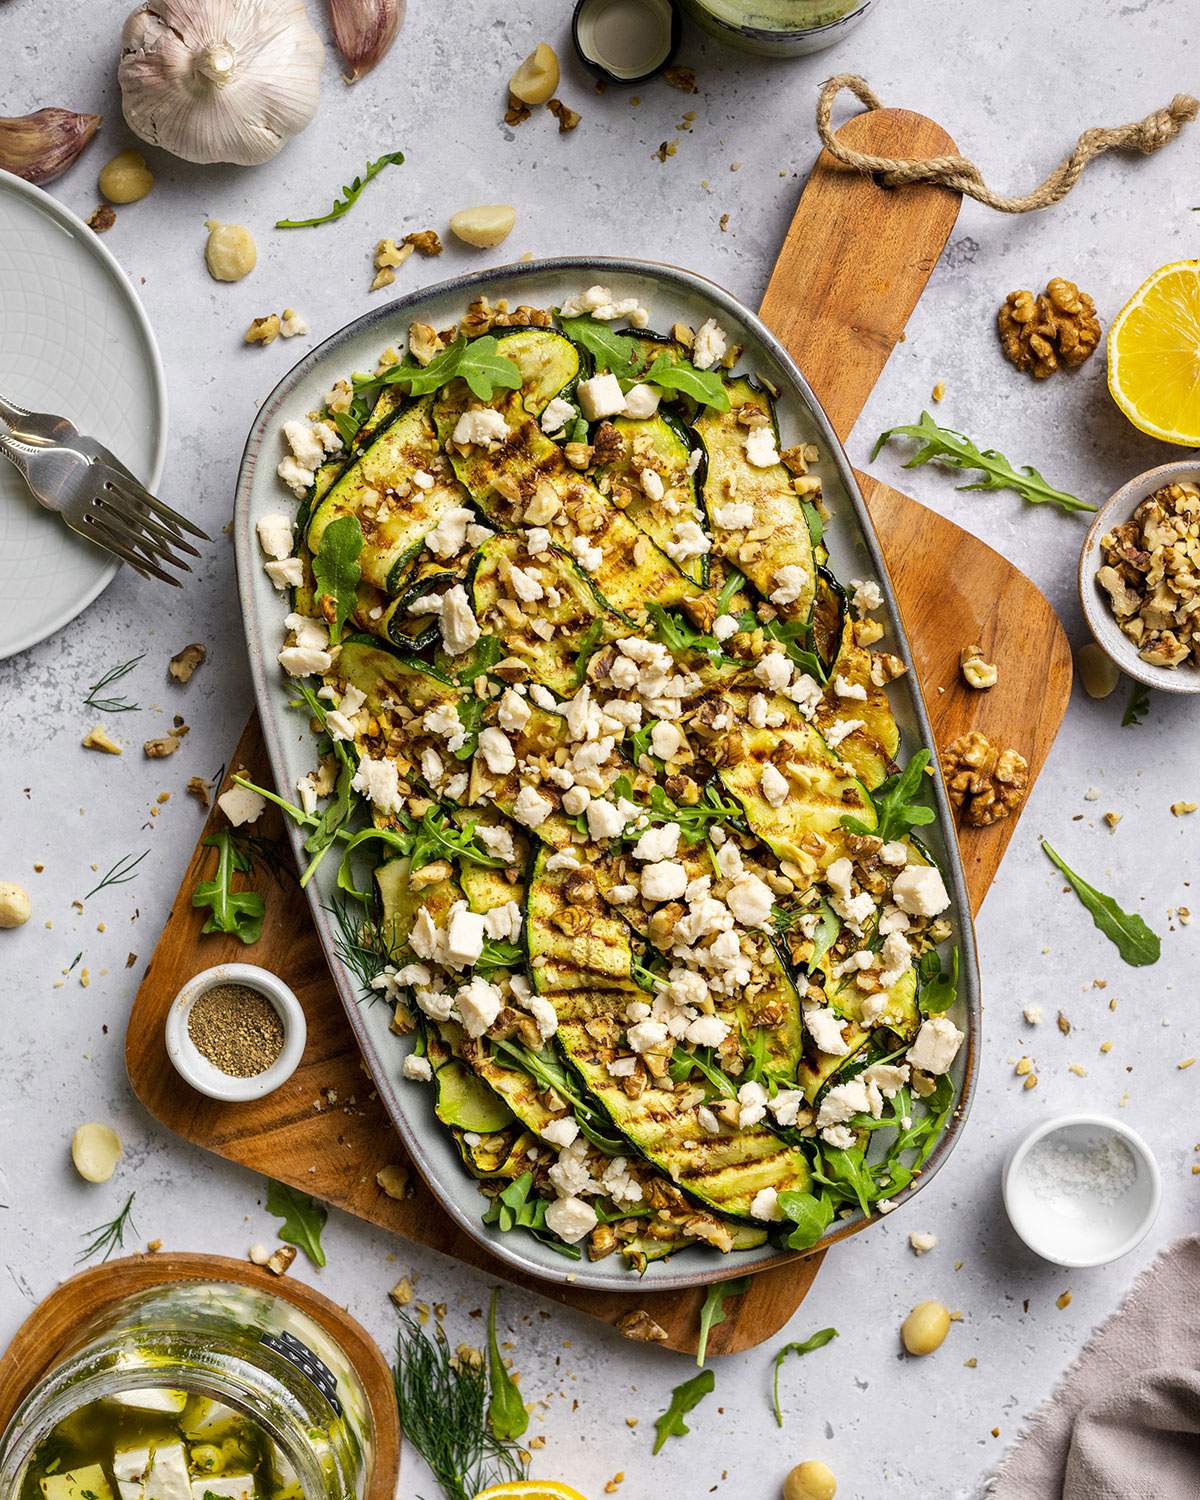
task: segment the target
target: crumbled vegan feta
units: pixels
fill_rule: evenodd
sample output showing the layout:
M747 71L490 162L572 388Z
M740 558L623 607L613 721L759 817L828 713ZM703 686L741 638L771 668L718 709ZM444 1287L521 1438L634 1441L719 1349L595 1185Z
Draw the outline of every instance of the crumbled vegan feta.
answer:
M231 826L238 827L255 822L265 810L266 801L260 794L249 789L234 785L217 797L217 805L225 815Z
M692 558L705 555L711 551L713 544L696 520L686 520L678 526L672 539L666 542L664 549L674 562L682 566Z
M774 588L769 595L770 602L780 607L784 607L795 602L802 597L808 583L808 572L800 565L785 565L774 572L773 579Z
M453 557L465 547L467 528L474 519L473 512L462 506L451 506L441 514L436 527L425 536L425 545L432 554L442 560Z
M777 1222L783 1220L784 1214L778 1203L778 1190L772 1187L767 1187L760 1190L755 1196L750 1205L750 1213L753 1218L767 1222Z
M882 592L878 584L873 580L851 580L852 596L852 602L854 606L860 613L865 614L880 608L884 602Z
M291 556L294 545L294 530L292 520L282 513L272 513L260 518L256 524L256 530L261 550L266 558L272 560L282 560Z
M867 697L867 690L864 684L850 682L844 675L839 674L834 677L834 686L835 694L840 698L847 700L865 701Z
M908 865L896 876L892 889L892 900L903 911L911 915L925 917L937 916L949 907L950 899L939 871L935 866Z
M386 814L398 812L402 805L397 766L394 761L363 755L360 759L355 775L351 783L352 789L358 791L377 809Z
M516 768L516 758L510 742L502 729L492 726L481 731L478 740L478 749L483 758L489 772L495 775L504 775Z
M572 1144L579 1134L579 1126L571 1116L564 1116L546 1123L539 1132L542 1139L558 1150L564 1149Z
M770 888L761 878L750 872L744 872L735 879L726 897L726 902L735 919L747 927L765 930L769 926L771 917L772 895Z
M835 749L851 734L866 727L864 721L858 719L850 718L832 723L822 731L827 744L831 749Z
M642 868L640 887L643 899L655 902L662 902L676 899L684 894L688 885L688 875L684 866L673 860L661 860Z
M604 372L577 383L576 394L582 413L590 421L596 421L623 413L625 405L625 396L617 379L612 373Z
M964 1039L964 1034L946 1016L936 1015L924 1021L913 1043L906 1054L907 1060L915 1067L927 1073L938 1075L946 1073L952 1064Z
M648 499L655 502L661 500L665 493L665 487L663 479L655 469L647 467L642 470L640 477L641 488Z
M289 557L284 559L267 561L264 565L264 569L275 588L281 592L288 588L300 587L304 581L304 565L299 557Z
M457 583L441 597L440 624L443 643L448 654L454 656L461 655L473 647L480 637L480 628L473 613L463 585Z
M516 849L511 832L505 827L480 823L476 827L475 837L493 857L508 861L516 861Z
M844 1023L828 1006L812 1008L804 1012L804 1022L819 1051L829 1056L847 1056L851 1048L844 1040L842 1028Z
M700 326L695 335L692 351L692 362L699 370L707 370L718 364L727 352L728 342L726 333L714 319L710 318Z
M452 435L452 442L461 445L475 445L489 447L508 438L510 429L502 414L487 406L464 411L458 419Z
M660 393L650 385L643 383L635 383L625 394L625 403L623 415L633 420L644 420L656 415L660 402Z
M784 652L772 650L762 656L756 664L754 670L754 676L765 686L774 691L779 691L786 687L791 679L792 673L791 664Z
M540 429L548 435L560 432L568 422L572 422L576 416L576 408L572 403L561 397L556 396L547 404L540 417Z
M602 549L598 546L591 544L585 536L579 535L572 538L570 548L573 555L581 567L589 573L594 573L599 569L603 561Z
M519 822L532 829L540 827L554 810L554 805L550 800L544 797L532 786L524 785L520 790L513 808L513 816Z
M559 309L559 317L568 318L589 315L600 321L616 321L622 318L627 318L631 327L644 328L649 320L649 311L633 297L616 299L609 288L596 284L584 292L575 294L567 299Z
M781 461L774 430L770 425L765 424L750 429L745 440L744 447L747 460L752 466L762 468L772 467Z
M411 1081L429 1082L432 1077L432 1069L428 1058L411 1053L405 1058L401 1069L403 1077Z
M789 783L772 762L766 762L763 766L760 785L763 797L770 806L777 808L783 805L789 794Z
M714 524L720 528L731 530L746 530L754 524L754 507L750 501L732 501L714 507L713 516Z
M454 1004L464 1029L469 1037L476 1039L483 1035L495 1021L503 1006L503 996L498 987L479 976L475 976L455 994ZM452 916L448 944L453 944L454 918ZM475 917L474 913L465 912L461 915ZM482 932L480 928L480 945L482 942Z
M581 1240L596 1227L598 1220L595 1210L587 1203L577 1197L563 1197L555 1200L546 1208L545 1219L546 1227L568 1244L574 1244Z

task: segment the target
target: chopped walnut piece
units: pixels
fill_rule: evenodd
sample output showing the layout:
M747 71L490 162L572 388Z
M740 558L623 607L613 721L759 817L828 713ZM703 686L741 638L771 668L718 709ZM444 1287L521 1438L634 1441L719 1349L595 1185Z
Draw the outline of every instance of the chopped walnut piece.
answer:
M1175 667L1187 662L1200 667L1200 486L1188 481L1164 485L1140 502L1130 520L1105 533L1100 540L1101 565L1096 572L1096 583L1107 593L1120 630L1137 646L1140 658L1156 666Z
M696 73L690 68L679 66L672 66L663 70L662 76L665 82L671 86L685 93L693 94L698 92Z
M181 684L186 684L200 665L206 660L207 648L201 643L191 643L183 648L170 659L168 666L169 677Z
M951 801L962 810L964 821L971 826L988 826L1010 815L1021 803L1028 784L1028 764L1024 757L1010 747L999 751L981 732L971 731L954 740L943 753L942 762Z
M276 1249L268 1258L265 1263L266 1269L276 1276L282 1276L287 1272L296 1258L297 1252L296 1247L289 1245L284 1245Z
M403 242L404 246L410 246L423 256L432 257L440 255L444 248L435 229L430 228L425 230L412 232L404 236Z
M637 1309L624 1314L616 1323L617 1330L629 1339L648 1342L665 1342L669 1334L643 1309Z
M443 350L445 346L441 338L429 324L414 322L410 325L408 344L410 354L422 367L427 366L436 355Z
M1038 379L1045 379L1061 367L1072 368L1079 366L1093 353L1100 339L1100 326L1091 297L1066 278L1056 277L1049 282L1044 293L1036 297L1027 289L1011 292L998 312L998 327L1005 356L1020 370L1029 371Z
M106 232L116 223L116 215L114 209L109 204L102 204L97 207L86 222L88 227L98 234Z
M266 345L271 343L279 336L281 324L279 316L275 313L253 320L243 337L245 343Z
M590 444L579 442L569 442L564 445L563 451L567 462L573 469L584 471L590 466L593 456L593 451Z
M176 728L170 734L145 741L143 747L144 753L147 758L165 758L175 753L180 747L182 736L187 733L188 726L184 725Z
M559 133L566 133L576 128L582 117L580 113L572 109L561 100L553 96L547 103L548 110L557 119Z
M973 689L986 690L994 686L998 680L998 671L996 665L985 660L981 646L977 643L962 648L960 655L960 667L963 678Z
M529 106L509 93L507 99L507 106L503 117L506 124L512 127L516 127L529 119L532 112Z
M200 802L201 806L207 811L211 804L210 788L208 783L201 776L192 776L187 783L186 792Z

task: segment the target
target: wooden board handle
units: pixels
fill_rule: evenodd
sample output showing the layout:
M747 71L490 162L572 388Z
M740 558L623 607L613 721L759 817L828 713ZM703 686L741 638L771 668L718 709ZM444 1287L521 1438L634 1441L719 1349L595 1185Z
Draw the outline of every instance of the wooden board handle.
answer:
M935 185L887 189L822 152L805 186L761 305L760 315L785 346L813 388L840 439L844 441L862 409L923 290L954 225L961 200L958 194ZM837 133L858 150L896 157L915 157L956 152L955 143L937 123L907 110L885 109L856 115Z

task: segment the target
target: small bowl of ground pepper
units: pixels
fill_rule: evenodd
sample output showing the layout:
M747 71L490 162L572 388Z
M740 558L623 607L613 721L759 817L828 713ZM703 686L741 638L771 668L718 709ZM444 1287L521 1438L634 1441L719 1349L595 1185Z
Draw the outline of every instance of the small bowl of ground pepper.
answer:
M262 1098L276 1090L293 1074L303 1054L306 1038L306 1019L294 992L273 973L253 965L230 963L204 970L182 986L168 1013L165 1030L168 1055L179 1076L204 1095L227 1102L243 1102Z

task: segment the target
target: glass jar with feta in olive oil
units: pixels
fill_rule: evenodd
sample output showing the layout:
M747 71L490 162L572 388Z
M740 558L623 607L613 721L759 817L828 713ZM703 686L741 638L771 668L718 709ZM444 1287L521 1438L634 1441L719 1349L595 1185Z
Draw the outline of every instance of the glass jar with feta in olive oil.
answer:
M299 1308L265 1290L227 1282L193 1281L168 1284L133 1294L106 1308L27 1394L0 1441L0 1496L7 1500L363 1500L376 1441L365 1389L346 1355L325 1330Z

